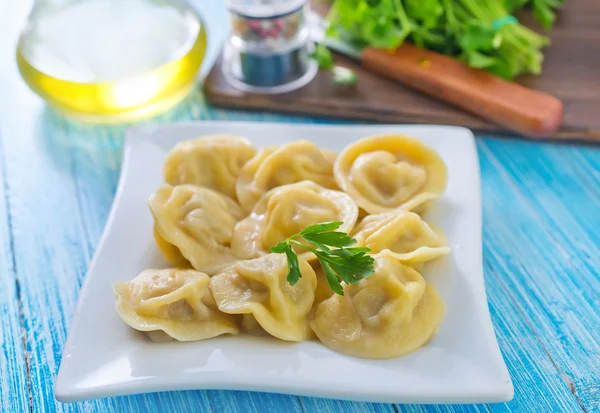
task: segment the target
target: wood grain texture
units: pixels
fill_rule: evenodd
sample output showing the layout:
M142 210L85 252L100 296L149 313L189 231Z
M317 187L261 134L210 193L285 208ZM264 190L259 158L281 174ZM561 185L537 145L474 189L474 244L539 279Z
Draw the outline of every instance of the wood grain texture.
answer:
M2 143L13 133L2 120L7 114L6 110L10 104L10 87L6 86L3 74L4 63L8 58L4 52L8 47L10 38L0 28L0 62L0 88L1 92L0 97L0 296L0 412L25 412L29 410L30 404L29 377L27 365L28 350L25 338L25 331L28 326L27 322L22 315L21 306L22 299L21 295L22 287L14 265L14 258L12 216L7 204L11 194L7 186L6 173L6 166L3 160L6 154ZM10 13L9 3L0 1L0 26L4 29L12 29L2 17L7 16L13 17L14 13Z
M561 163L552 164L544 155L543 149L524 159L522 155L525 151L514 154L503 146L492 153L488 146L483 146L481 166L495 170L490 187L483 187L483 197L498 203L498 208L509 199L513 200L510 207L488 223L489 233L484 242L489 251L486 258L505 275L504 281L518 302L526 303L533 331L550 356L581 405L587 411L597 411L600 407L600 341L599 282L598 271L600 238L590 230L600 225L597 203L571 178L568 185L560 184L559 173L562 178L570 176ZM573 216L588 215L586 226L581 226ZM538 184L543 182L552 182L552 191ZM523 163L515 165L515 159ZM490 147L498 143L492 141Z
M29 398L25 343L23 342L24 325L22 326L20 311L20 286L14 269L10 213L6 206L6 200L8 196L4 187L4 170L0 167L0 229L0 411L4 412L13 409L17 411L26 411L29 407ZM0 160L4 153L0 140ZM0 166L4 165L0 161Z
M346 88L333 84L329 72L320 72L315 80L301 90L281 95L252 95L235 90L226 81L218 64L214 67L206 83L206 93L212 104L223 107L364 120L381 122L422 123L443 124L464 126L475 130L500 132L506 129L401 85L380 77L362 68L359 64L341 56L336 56L336 62L357 72L361 78L356 88ZM600 142L600 118L596 115L600 109L600 75L600 23L600 3L596 0L574 0L566 2L551 36L553 44L544 50L545 59L542 76L526 76L517 80L520 84L555 96L562 100L564 105L564 121L561 129L551 139L570 139ZM522 19L526 24L538 28L529 14L523 14Z

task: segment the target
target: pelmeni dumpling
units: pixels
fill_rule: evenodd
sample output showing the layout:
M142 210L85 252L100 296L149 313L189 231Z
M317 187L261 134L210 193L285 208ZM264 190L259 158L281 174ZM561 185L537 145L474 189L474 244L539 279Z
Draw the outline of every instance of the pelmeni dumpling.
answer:
M247 259L258 257L269 253L269 248L312 225L325 222L338 221L344 222L337 231L350 232L354 226L358 215L358 208L352 199L343 192L324 188L312 181L303 181L297 183L276 187L263 196L254 208L249 216L236 224L231 245L233 253L236 257ZM317 258L311 253L299 250L305 259Z
M209 189L192 185L179 185L174 187L166 184L159 188L157 192L150 197L149 206L154 217L156 229L161 241L158 245L167 260L174 260L172 250L165 253L166 249L162 243L161 238L167 243L176 247L184 258L197 270L212 275L229 266L236 260L232 254L230 246L234 225L244 215L239 206L231 199L224 195ZM177 260L182 259L177 255Z
M239 319L239 324L242 331L249 334L257 336L267 336L268 334L262 327L258 322L255 317L251 314L242 314Z
M450 252L445 235L441 229L429 225L417 214L405 211L366 216L356 228L353 236L357 239L357 245L369 247L373 254L386 250L402 262L410 265L425 262L446 254Z
M166 261L172 266L176 268L190 268L192 267L189 261L184 257L179 249L174 245L165 240L160 234L157 229L156 225L154 225L153 230L153 234L155 241L155 243L159 250L162 254Z
M379 359L399 357L420 348L436 333L445 312L445 306L433 287L426 283L421 275L410 267L404 265L394 257L386 254L379 254L375 257L375 274L352 285L344 285L344 296L335 294L317 305L310 325L322 343L333 350L356 357Z
M395 211L401 209L412 210L435 198L444 191L447 183L447 173L445 164L436 152L418 140L400 135L383 135L363 139L346 147L338 157L334 167L335 178L339 186L355 200L358 205L370 214Z
M270 254L256 259L245 261L239 261L219 274L212 277L210 283L210 288L220 310L229 314L251 314L265 331L277 338L288 341L302 341L310 338L311 332L306 319L313 303L315 290L317 284L315 273L308 262L300 258L299 266L302 277L293 287L287 282L288 266L285 254Z
M222 193L232 198L236 197L235 189L237 179L243 166L256 154L256 150L246 138L230 134L218 134L180 142L167 154L163 169L164 178L167 183L173 185L192 184L209 188Z
M238 179L236 188L237 198L240 204L245 210L250 211L262 196L270 190L276 187L305 180L309 180L327 188L337 188L333 175L333 163L336 155L331 151L321 149L309 141L297 141L285 145L265 147L258 152L243 168Z
M206 274L192 270L167 269L155 270L145 270L130 282L119 282L114 285L114 292L117 299L115 307L119 315L128 325L137 330L146 332L151 339L163 342L165 338L172 338L181 341L193 341L205 339L224 334L238 334L238 329L234 317L219 311L208 286L209 278Z

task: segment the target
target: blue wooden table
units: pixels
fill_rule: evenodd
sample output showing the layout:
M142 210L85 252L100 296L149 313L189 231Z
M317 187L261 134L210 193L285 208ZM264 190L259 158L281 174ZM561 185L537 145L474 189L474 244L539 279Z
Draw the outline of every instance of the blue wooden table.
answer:
M14 41L28 9L18 2L0 2L0 408L0 412L233 412L475 412L600 412L600 147L529 142L517 139L481 136L477 137L482 177L484 264L488 300L499 343L515 385L515 399L504 404L442 406L382 405L259 393L219 391L189 391L132 396L69 404L56 403L52 388L60 363L61 353L82 281L110 210L119 174L124 127L95 127L71 123L49 110L20 80L14 60ZM179 107L153 121L220 119L310 122L314 120L216 110L207 105L201 92L196 92Z

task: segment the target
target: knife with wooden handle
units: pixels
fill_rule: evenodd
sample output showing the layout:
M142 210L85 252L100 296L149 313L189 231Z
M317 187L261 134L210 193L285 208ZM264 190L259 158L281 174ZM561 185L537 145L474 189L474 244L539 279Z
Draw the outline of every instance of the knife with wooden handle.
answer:
M552 135L560 127L563 117L563 106L561 101L555 97L505 80L485 71L472 68L456 59L431 51L421 49L407 43L393 51L368 47L360 49L339 40L326 38L321 17L312 17L319 20L319 25L313 25L311 34L314 40L325 45L333 50L359 60L364 67L373 72L418 90L515 131L530 137L546 137Z

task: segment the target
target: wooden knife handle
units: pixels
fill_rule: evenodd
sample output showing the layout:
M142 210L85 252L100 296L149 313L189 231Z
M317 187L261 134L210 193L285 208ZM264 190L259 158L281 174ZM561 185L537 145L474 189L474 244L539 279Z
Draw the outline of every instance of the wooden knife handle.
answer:
M551 135L560 127L563 116L563 106L560 100L547 94L527 88L500 78L485 71L472 68L453 58L434 52L420 49L410 44L405 44L393 51L368 47L362 51L362 66L378 74L395 80L499 124L528 136L535 137L546 137Z

